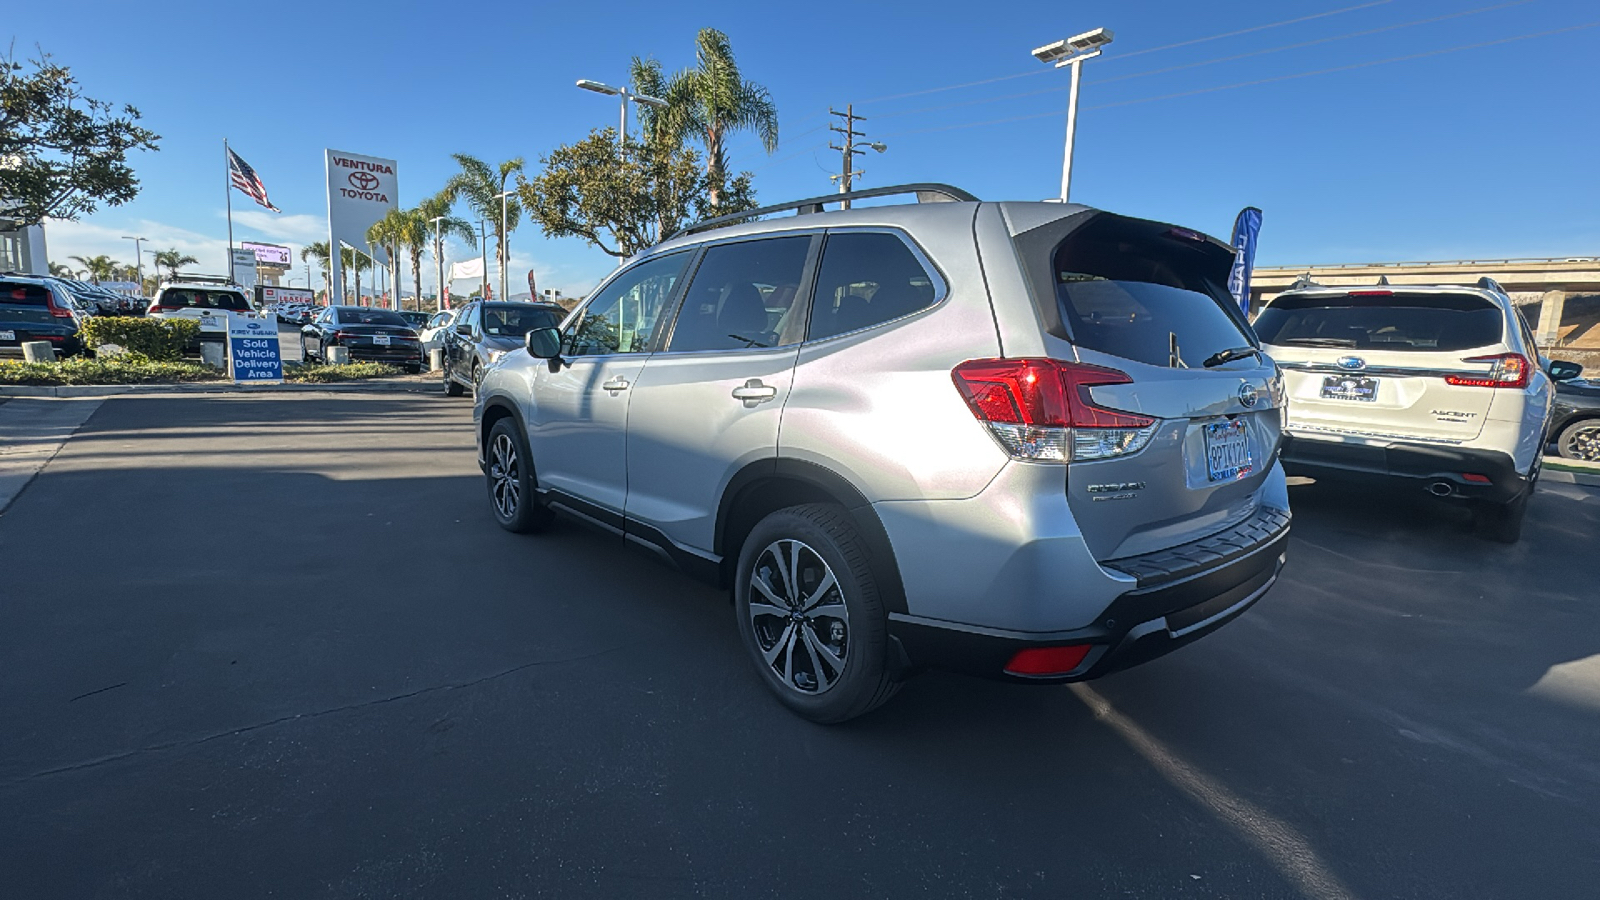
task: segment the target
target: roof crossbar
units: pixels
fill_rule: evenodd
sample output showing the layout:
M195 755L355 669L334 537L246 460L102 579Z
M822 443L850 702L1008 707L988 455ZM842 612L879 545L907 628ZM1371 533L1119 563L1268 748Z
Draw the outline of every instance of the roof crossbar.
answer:
M912 183L829 194L753 209L703 220L677 231L667 239L696 233L774 213L793 210L800 215L822 212L827 203L915 193L918 202L979 202L977 197L959 188L941 183Z

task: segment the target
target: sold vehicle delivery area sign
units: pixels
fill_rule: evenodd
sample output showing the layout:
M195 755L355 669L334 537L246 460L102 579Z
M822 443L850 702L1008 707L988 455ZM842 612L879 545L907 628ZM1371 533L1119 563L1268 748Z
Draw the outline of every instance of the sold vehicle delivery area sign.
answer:
M278 332L275 317L241 313L228 313L228 349L229 367L234 381L242 383L282 383L283 375Z

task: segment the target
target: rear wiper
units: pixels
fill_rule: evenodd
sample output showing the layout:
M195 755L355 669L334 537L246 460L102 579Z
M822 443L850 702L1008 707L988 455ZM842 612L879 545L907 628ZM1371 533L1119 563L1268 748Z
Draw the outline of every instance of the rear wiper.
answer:
M1356 343L1353 339L1306 337L1301 338L1291 338L1285 339L1280 343L1307 346L1334 347L1355 347Z
M1259 352L1254 347L1240 347L1220 351L1210 356L1202 362L1203 367L1209 368L1222 365L1232 361L1255 355Z

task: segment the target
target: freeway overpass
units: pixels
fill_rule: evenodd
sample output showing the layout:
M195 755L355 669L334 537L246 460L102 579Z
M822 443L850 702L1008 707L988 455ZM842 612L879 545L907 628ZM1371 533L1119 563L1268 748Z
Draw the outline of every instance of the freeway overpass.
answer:
M1519 304L1537 303L1538 313L1528 310L1530 320L1536 320L1537 338L1543 346L1556 342L1563 331L1562 318L1568 295L1600 294L1600 257L1577 258L1531 258L1350 264L1318 266L1259 267L1251 274L1252 311L1288 289L1298 278L1307 277L1316 283L1333 286L1373 285L1385 278L1390 285L1423 284L1475 284L1482 276L1494 279Z

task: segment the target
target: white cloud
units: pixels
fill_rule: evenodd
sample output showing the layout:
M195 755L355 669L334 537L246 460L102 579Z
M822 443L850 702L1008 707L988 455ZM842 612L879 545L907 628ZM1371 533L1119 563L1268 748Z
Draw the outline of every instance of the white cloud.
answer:
M325 217L306 214L276 214L263 210L245 210L233 211L233 219L236 226L242 225L270 239L295 244L297 249L307 244L328 239L328 226Z
M66 263L71 256L87 257L104 254L125 264L132 264L135 245L123 235L135 235L146 239L142 245L145 255L144 264L147 274L151 268L150 250L175 249L198 258L199 262L192 270L204 272L227 272L227 243L225 239L214 237L161 223L144 220L119 228L81 221L51 220L45 224L46 243L52 261Z

